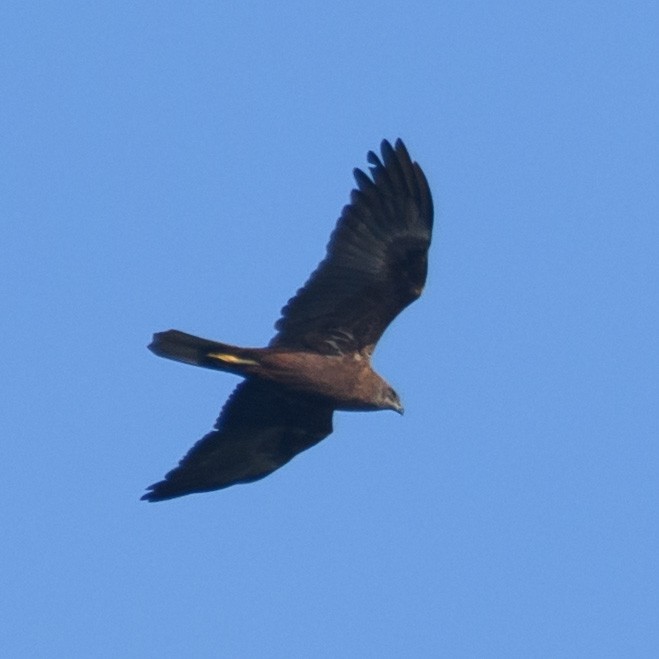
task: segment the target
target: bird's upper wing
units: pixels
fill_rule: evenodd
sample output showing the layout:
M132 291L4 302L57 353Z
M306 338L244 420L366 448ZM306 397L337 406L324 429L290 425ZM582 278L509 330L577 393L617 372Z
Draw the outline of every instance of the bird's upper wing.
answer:
M372 179L357 168L354 173L358 188L352 191L350 204L345 206L327 248L327 255L306 283L282 310L282 316L274 326L278 331L270 346L311 350L327 354L343 353L358 350L371 352L387 326L401 311L421 294L427 276L427 254L431 239L433 219L433 205L428 183L419 165L412 161L402 141L398 140L393 148L387 140L381 144L382 160L371 151L368 155Z
M297 454L319 442L332 432L332 408L312 399L289 392L274 383L248 378L237 387L225 405L215 425L215 429L198 441L175 468L167 474L163 480L150 486L142 499L150 501L159 501L197 492L204 492L224 488L234 484L251 482L266 476L289 461Z

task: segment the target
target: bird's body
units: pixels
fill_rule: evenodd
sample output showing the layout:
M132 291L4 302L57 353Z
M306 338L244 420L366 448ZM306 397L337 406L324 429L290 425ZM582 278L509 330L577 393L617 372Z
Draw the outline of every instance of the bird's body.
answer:
M154 335L154 340L149 347L155 354L179 361L248 377L254 377L281 385L288 390L331 402L335 409L347 411L367 411L379 409L393 409L398 412L403 410L382 394L392 387L372 369L370 355L361 352L341 353L326 355L308 350L295 350L280 348L244 348L206 340L174 330ZM191 361L189 352L183 357L176 356L174 345L189 347L196 344L201 347Z
M252 481L264 477L331 433L334 410L361 411L388 409L403 413L402 403L393 388L371 368L371 355L382 333L397 314L421 294L427 276L427 253L431 238L433 216L432 201L427 182L419 166L412 162L400 139L393 148L386 140L382 144L382 161L370 151L371 178L359 170L354 170L359 189L352 191L351 204L345 207L330 241L327 255L307 282L286 305L276 326L277 333L267 348L243 348L201 338L175 330L155 334L150 349L157 355L190 364L233 373L245 378L230 397L212 431L199 441L163 481L152 485L142 499L156 501Z

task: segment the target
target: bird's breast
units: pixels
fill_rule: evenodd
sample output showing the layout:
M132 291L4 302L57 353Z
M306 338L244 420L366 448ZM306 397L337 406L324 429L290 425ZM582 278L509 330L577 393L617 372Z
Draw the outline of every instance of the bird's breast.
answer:
M373 396L373 389L378 386L381 379L371 368L369 359L359 354L337 355L323 355L318 353L271 350L266 350L259 361L262 368L260 376L278 382L287 387L299 391L331 400L337 408L350 409L366 409Z

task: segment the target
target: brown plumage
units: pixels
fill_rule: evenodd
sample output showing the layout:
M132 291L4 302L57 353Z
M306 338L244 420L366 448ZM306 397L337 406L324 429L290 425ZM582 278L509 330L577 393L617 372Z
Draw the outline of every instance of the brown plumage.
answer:
M402 413L403 408L396 391L371 368L371 356L377 342L389 323L422 293L427 273L427 254L431 239L433 219L432 197L425 177L418 163L412 162L401 139L393 147L386 140L381 143L382 159L369 151L370 177L358 169L353 171L358 188L352 191L350 204L345 206L328 245L326 257L304 285L284 308L275 326L277 333L267 348L241 348L192 336L175 330L155 334L149 348L157 355L195 365L230 372L244 377L223 408L214 430L201 439L163 480L150 486L142 499L157 501L257 480L271 473L301 452L331 434L333 410L359 411L389 409Z

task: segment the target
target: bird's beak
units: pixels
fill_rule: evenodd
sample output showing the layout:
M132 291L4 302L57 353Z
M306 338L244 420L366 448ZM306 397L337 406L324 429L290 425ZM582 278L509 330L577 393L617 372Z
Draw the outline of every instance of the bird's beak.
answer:
M403 414L404 416L404 407L401 405L391 408L395 411L402 416Z

